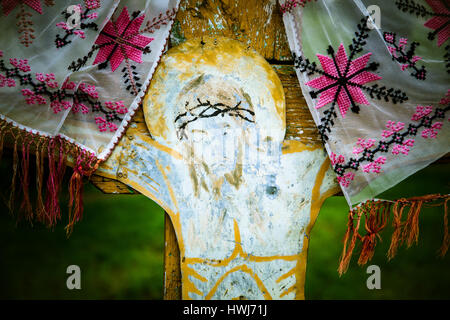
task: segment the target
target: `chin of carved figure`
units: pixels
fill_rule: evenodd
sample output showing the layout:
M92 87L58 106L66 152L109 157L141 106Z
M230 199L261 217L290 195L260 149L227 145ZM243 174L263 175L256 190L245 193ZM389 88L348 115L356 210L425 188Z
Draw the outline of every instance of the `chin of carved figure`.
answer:
M181 253L182 299L304 299L304 285L309 235L323 200L336 190L337 185L323 149L309 147L297 141L283 141L285 132L285 104L283 87L275 72L259 54L234 40L210 37L188 41L166 53L156 71L144 103L145 120L152 139L143 134L135 134L131 143L122 144L111 161L125 182L157 202L169 213L175 229Z

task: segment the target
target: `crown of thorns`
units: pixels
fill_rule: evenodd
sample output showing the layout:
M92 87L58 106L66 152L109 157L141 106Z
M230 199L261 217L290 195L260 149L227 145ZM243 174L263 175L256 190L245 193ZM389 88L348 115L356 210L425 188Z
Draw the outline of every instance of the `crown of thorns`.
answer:
M254 123L254 112L248 109L240 107L241 101L238 102L235 106L231 107L225 104L219 102L219 103L212 104L208 99L204 102L197 98L197 104L194 106L189 108L189 101L186 102L185 107L187 111L182 113L178 114L174 122L178 123L177 134L180 140L186 137L185 130L189 123L191 123L199 119L216 117L220 116L224 117L226 115L233 117L240 118L244 120L249 122Z

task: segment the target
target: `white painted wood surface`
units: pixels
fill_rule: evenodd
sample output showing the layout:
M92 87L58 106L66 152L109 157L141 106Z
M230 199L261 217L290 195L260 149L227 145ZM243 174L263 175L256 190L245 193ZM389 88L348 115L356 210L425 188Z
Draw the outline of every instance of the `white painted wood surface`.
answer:
M267 62L255 52L236 41L224 38L205 38L189 41L169 51L161 61L144 102L144 112L149 133L130 128L108 161L99 169L99 173L122 181L158 203L170 216L176 232L181 254L182 299L304 299L304 285L309 235L323 200L338 190L328 159L322 149L305 145L298 141L283 141L285 132L285 106L283 89L280 80Z

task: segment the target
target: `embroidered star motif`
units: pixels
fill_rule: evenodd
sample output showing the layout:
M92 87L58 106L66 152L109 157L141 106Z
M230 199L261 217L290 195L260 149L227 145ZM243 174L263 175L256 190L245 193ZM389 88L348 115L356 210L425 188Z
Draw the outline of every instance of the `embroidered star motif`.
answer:
M450 36L450 8L443 1L437 0L425 0L436 14L424 24L424 26L433 30L434 30L433 35L437 33L438 39L438 46L440 46L448 40Z
M376 70L377 64L373 63L366 67L372 53L368 53L352 61L348 58L343 44L340 44L336 56L332 47L329 47L328 52L332 58L320 54L316 54L323 68L322 76L305 83L309 86L319 90L311 92L313 99L320 93L320 97L315 109L318 109L328 104L333 102L338 104L341 115L344 117L351 105L353 112L358 112L359 108L355 103L370 105L361 88L362 84L382 79L381 77L368 71L369 70Z
M38 12L39 14L43 14L40 0L2 0L2 6L5 17L6 16L18 5L22 3L27 5L31 8Z
M94 64L110 62L113 73L117 69L124 59L126 60L130 59L138 63L142 63L142 54L149 43L155 39L141 35L139 29L144 20L145 15L139 16L130 20L129 14L127 9L125 6L120 15L116 21L110 20L105 26L95 42L100 48L95 60Z

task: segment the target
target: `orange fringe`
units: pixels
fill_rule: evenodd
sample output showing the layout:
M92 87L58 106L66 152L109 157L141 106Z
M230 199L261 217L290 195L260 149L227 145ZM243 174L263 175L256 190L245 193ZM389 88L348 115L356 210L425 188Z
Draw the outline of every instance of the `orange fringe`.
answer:
M392 208L394 230L392 235L391 242L387 255L390 261L396 254L399 246L405 244L409 248L415 243L417 244L419 236L419 215L423 206L439 206L444 205L444 235L442 245L438 252L439 256L444 257L448 249L450 240L448 226L448 207L447 203L450 199L450 195L433 194L419 197L415 197L394 201L370 200L350 211L347 231L344 237L344 245L338 269L340 276L347 271L357 240L362 241L362 247L358 262L359 265L364 265L372 259L377 241L381 239L380 233L388 224L390 213ZM359 230L361 218L364 214L365 220L365 226L366 234L361 237ZM402 220L403 212L409 206L408 214L404 222ZM444 200L443 202L433 203L439 200Z
M2 156L4 140L13 142L13 163L10 195L7 203L10 213L14 215L17 179L18 175L22 189L22 200L17 220L24 218L31 223L36 220L52 228L61 218L61 212L59 204L59 195L68 159L74 162L74 168L69 184L69 222L65 229L68 236L72 233L74 224L81 219L83 208L82 199L83 177L88 177L97 169L100 162L94 155L82 149L78 146L58 136L53 138L45 137L16 127L5 120L0 119L0 161ZM33 208L29 190L30 180L30 150L34 150L36 167L36 201ZM48 172L46 184L44 181L46 171L44 165L46 156L48 160ZM19 147L21 151L21 159L19 162Z

